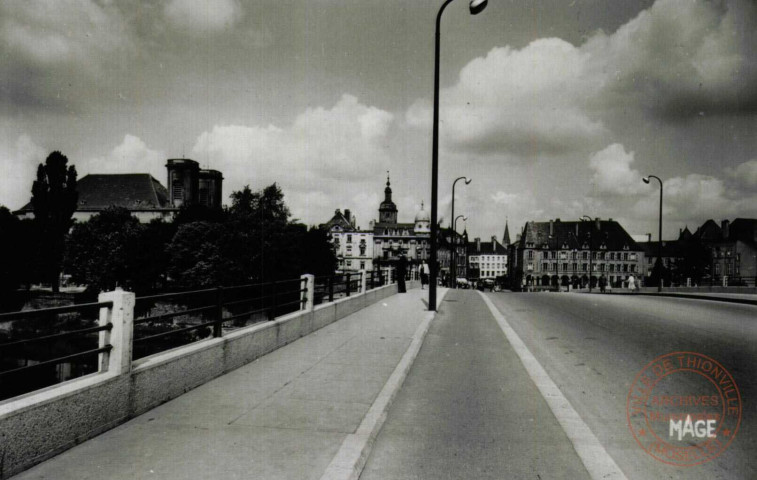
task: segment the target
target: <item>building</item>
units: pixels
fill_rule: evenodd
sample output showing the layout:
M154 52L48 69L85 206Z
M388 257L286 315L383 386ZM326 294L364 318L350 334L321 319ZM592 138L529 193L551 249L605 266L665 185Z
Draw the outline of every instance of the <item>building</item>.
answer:
M416 215L413 223L398 223L398 210L392 199L392 191L389 177L387 177L385 196L379 207L379 220L371 222L371 228L373 232L374 250L374 258L377 263L387 266L392 265L397 261L400 255L405 255L411 266L430 259L430 235L431 227L430 216L422 204Z
M598 218L592 221L573 221L563 222L559 219L542 222L527 222L517 240L510 248L509 267L511 287L516 288L538 288L577 287L596 286L600 276L604 275L611 287L621 287L631 274L638 278L643 274L645 263L643 250L631 237L618 222L611 220L602 220Z
M373 242L373 231L360 231L356 225L356 219L349 209L345 209L343 214L338 208L333 217L326 223L320 226L328 231L338 262L337 270L341 272L365 270L369 271L373 270L374 247Z
M490 242L482 242L480 238L475 238L473 242L468 242L467 247L467 251L469 267L469 274L468 278L471 280L490 279L495 280L499 277L503 277L507 275L508 269L508 250L506 246L498 242L496 236L492 236ZM509 236L506 228L506 235Z
M220 171L212 170L202 170L196 161L188 159L169 159L166 166L167 170L168 189L148 173L113 174L88 174L77 181L78 204L73 216L75 220L84 221L112 206L125 208L142 222L148 222L156 218L169 219L175 215L181 206L198 204L213 208L220 208L222 203L222 187L223 177ZM34 218L34 209L31 202L14 213L21 218Z
M692 236L694 240L704 246L709 254L709 278L704 279L716 284L731 285L755 285L755 276L757 276L757 219L738 218L732 221L722 220L720 226L711 219L698 228Z

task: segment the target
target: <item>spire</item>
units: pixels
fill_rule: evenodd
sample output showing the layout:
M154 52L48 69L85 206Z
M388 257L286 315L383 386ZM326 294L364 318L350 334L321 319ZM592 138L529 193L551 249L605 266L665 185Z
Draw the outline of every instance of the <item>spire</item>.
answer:
M502 244L502 245L507 246L511 243L509 232L508 223L507 217L506 219L506 225L503 237Z
M392 202L392 191L390 185L390 179L389 172L387 169L387 179L385 191L385 202Z

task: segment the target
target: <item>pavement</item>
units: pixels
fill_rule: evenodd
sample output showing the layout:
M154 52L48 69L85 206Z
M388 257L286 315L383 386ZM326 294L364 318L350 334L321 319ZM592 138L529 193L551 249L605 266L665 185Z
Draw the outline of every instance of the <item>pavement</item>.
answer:
M412 347L419 348L433 315L427 311L427 290L411 289L405 294L394 295L281 348L249 364L201 386L120 426L71 449L12 478L17 480L40 479L72 480L91 479L319 479L333 465L335 458L344 459L344 445L371 418L374 438L381 426L384 412L412 363ZM447 289L438 289L438 301L442 300Z

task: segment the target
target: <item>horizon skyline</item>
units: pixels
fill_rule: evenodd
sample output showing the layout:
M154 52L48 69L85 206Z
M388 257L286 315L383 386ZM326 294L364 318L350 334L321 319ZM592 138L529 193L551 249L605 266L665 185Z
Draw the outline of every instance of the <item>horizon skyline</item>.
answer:
M167 0L154 4L84 0L41 2L6 2L1 5L0 35L6 46L0 74L0 204L16 211L29 201L37 167L52 150L61 150L80 173L148 173L164 184L166 159L188 157L224 174L226 195L248 184L254 191L277 181L293 216L310 225L327 222L335 210L349 208L365 226L374 218L383 195L383 172L389 170L400 216L412 219L423 201L429 206L434 17L440 1L331 3L220 0L211 6L197 0ZM466 214L469 238L502 235L506 220L519 228L527 221L588 216L617 219L631 235L657 234L658 187L643 184L640 177L655 173L665 181L664 241L676 237L679 228L699 226L708 219L757 218L757 18L757 6L747 0L606 2L542 0L523 5L491 0L483 14L471 18L463 1L453 3L445 14L442 35L439 214L443 226L449 222L451 180L464 174L474 182L456 190L456 212Z

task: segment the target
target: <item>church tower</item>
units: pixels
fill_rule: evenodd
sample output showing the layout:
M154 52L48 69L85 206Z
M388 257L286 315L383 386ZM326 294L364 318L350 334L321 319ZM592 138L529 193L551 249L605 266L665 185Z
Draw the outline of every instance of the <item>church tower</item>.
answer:
M380 204L379 211L379 223L386 223L397 224L397 208L392 199L392 191L390 185L389 173L387 171L387 179L385 191L385 200Z

